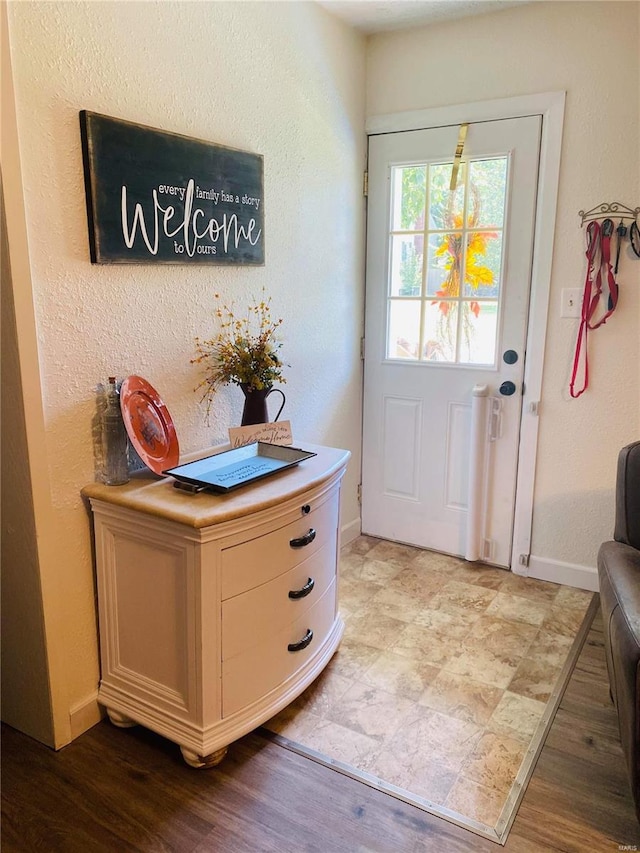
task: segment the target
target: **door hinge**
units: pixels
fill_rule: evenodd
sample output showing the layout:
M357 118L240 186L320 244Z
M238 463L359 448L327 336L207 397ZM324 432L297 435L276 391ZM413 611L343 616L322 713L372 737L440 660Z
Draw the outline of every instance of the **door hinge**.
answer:
M357 487L357 498L358 504L362 504L362 485L360 482Z
M364 360L365 356L365 338L361 336L360 345L360 356L361 360Z
M530 554L520 554L519 557L519 564L528 568L530 559Z
M363 177L363 195L368 198L368 185L369 181L368 176L368 171L365 171Z
M529 413L535 416L539 416L539 401L533 401L529 403L528 408Z

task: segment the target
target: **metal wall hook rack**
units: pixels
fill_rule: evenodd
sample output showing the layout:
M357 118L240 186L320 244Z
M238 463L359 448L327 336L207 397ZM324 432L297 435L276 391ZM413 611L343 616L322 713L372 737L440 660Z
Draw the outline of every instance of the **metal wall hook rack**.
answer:
M637 220L640 213L640 206L633 209L619 202L603 203L587 211L580 210L578 214L581 218L581 228L587 220L588 221L607 218Z

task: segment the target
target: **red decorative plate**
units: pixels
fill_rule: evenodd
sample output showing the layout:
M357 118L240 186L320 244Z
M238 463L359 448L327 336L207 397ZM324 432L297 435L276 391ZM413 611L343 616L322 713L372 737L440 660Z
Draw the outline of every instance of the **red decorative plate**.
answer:
M175 428L170 413L154 388L144 379L135 375L126 378L122 383L120 391L120 403L124 422L129 438L143 462L153 471L158 474L178 464L179 458L179 446Z

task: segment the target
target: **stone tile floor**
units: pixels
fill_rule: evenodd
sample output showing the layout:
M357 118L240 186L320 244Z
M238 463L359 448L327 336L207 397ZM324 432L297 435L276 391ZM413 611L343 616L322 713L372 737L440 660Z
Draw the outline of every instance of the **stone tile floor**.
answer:
M308 748L366 772L447 809L491 827L496 824L592 598L592 593L519 576L507 571L364 536L341 549L339 606L346 626L342 644L321 676L295 701L264 727Z

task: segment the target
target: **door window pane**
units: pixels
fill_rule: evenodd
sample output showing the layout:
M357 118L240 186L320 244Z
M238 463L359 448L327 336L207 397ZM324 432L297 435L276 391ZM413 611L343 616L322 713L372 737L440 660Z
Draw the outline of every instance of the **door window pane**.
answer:
M450 190L450 184L453 163L449 162L444 164L432 164L429 168L429 229L440 230L462 227L465 186L466 164L461 162L459 170L457 189L453 194Z
M391 296L420 296L422 289L422 278L424 237L422 233L412 235L396 235L392 236L390 292Z
M459 296L459 291L461 256L461 248L463 240L463 231L434 234L430 235L427 276L427 295L448 298Z
M456 361L456 348L458 317L458 302L445 300L443 301L434 301L428 304L425 311L424 340L422 353L424 361L452 363Z
M489 365L495 363L495 355L498 309L498 303L494 301L486 302L481 302L470 300L462 303L462 320L460 338L460 347L458 361L463 364Z
M506 192L507 158L501 157L491 159L471 161L469 168L470 184L472 192L477 198L477 213L474 225L484 228L493 226L502 227L504 222L504 212Z
M426 186L427 166L423 165L413 166L396 167L393 171L393 202L392 231L423 231L424 227L426 196Z
M396 359L406 359L417 360L420 346L420 320L421 304L420 300L391 300L389 307L389 315L387 345L387 358Z
M467 233L467 247L465 255L464 288L463 296L468 297L473 296L487 298L498 298L501 276L502 248L502 232L475 231Z

